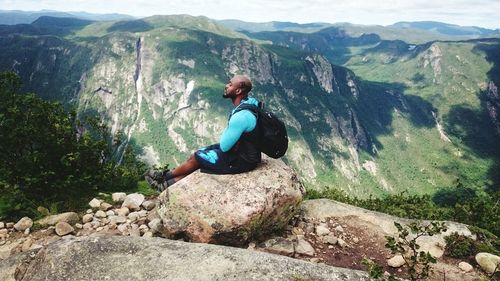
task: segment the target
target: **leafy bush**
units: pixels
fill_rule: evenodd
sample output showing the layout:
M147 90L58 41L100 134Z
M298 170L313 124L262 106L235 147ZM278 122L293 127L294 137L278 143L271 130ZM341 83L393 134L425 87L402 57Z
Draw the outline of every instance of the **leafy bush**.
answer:
M141 169L130 152L126 156L126 165L118 165L110 160L112 155L107 128L95 120L82 124L76 117L75 112L66 112L61 104L42 100L33 94L19 94L21 83L20 78L12 72L0 72L0 149L0 208L0 217L16 218L24 215L37 216L37 207L41 205L59 211L74 208L80 206L99 191L130 187L136 184Z
M461 258L468 257L474 254L476 251L474 240L468 237L459 234L455 232L450 235L445 237L446 245L445 251L445 255L456 258Z
M334 188L326 188L322 190L308 190L306 198L310 199L321 198L326 198L357 206L368 209L406 218L432 220L451 220L475 226L489 231L491 235L497 237L500 233L500 202L500 191L496 190L482 191L475 191L469 188L458 187L454 189L450 189L446 192L438 193L433 197L429 195L409 195L404 192L393 195L388 195L382 198L376 198L371 196L367 199L362 199L348 196L344 191ZM491 243L498 251L498 243ZM498 241L498 237L492 240Z
M385 247L391 250L391 254L398 254L403 257L407 271L407 278L413 281L416 280L425 280L432 272L431 264L436 263L436 260L429 252L419 251L420 246L416 242L419 237L426 236L432 236L446 231L445 224L440 222L433 222L426 224L419 222L414 222L407 225L402 225L396 222L393 222L398 231L397 237L386 236L386 242ZM383 269L381 266L366 258L362 260L362 264L368 269L370 276L376 280L392 281L397 280L394 276L390 275L386 277L383 273Z

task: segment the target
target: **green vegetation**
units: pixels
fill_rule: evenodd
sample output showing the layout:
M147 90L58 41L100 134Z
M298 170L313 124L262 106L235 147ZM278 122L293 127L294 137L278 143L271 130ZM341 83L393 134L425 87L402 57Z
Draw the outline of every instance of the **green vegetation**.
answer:
M372 210L390 214L395 216L415 219L438 220L451 220L475 226L489 231L498 237L500 234L500 217L497 215L500 211L500 191L490 190L485 192L459 186L452 189L446 189L432 196L428 195L409 195L405 193L390 195L380 198L370 197L366 199L360 199L355 197L351 197L341 190L333 188L326 188L320 191L314 190L308 190L307 199L326 198Z
M17 218L26 215L37 217L37 207L44 206L59 212L71 209L79 209L99 192L134 188L143 169L142 164L135 162L135 156L128 151L121 166L112 161L112 149L106 127L99 121L90 119L85 123L77 119L75 112L66 112L60 103L46 102L32 94L20 94L21 79L12 72L0 72L0 98L2 102L0 106L0 159L0 218Z
M419 237L426 236L432 236L446 231L445 223L433 222L425 224L421 222L414 222L404 226L396 222L393 222L399 232L397 237L386 236L386 242L385 247L391 250L391 254L398 254L403 257L407 272L406 278L413 281L418 280L425 280L432 272L431 264L436 263L436 260L429 252L419 251L420 246L418 245L416 241ZM377 280L384 280L393 281L398 280L391 275L386 278L383 274L383 268L372 261L365 258L362 262L367 268L371 277Z
M43 99L61 101L66 108L75 108L79 120L95 116L108 125L112 134L123 131L121 142L115 142L110 159L118 160L126 149L154 163L176 165L195 149L217 141L231 104L219 97L229 75L245 72L255 79L254 96L266 102L268 107L284 119L289 129L290 149L284 160L298 171L312 190L322 186L334 186L359 199L345 199L370 208L398 215L422 218L451 219L474 224L498 235L498 227L485 218L497 211L498 194L494 192L500 182L500 141L491 112L500 107L490 82L498 86L500 39L424 42L436 34L410 32L403 38L392 30L381 27L331 26L313 33L277 32L249 34L274 44L259 44L206 18L181 16L156 16L139 20L112 22L73 22L68 31L42 35L22 31L0 37L0 70L13 69L21 76L25 84L21 92L34 92ZM473 189L462 197L455 193L464 191L457 185ZM331 190L316 191L317 196L331 196ZM54 21L39 21L51 31ZM394 41L385 40L388 35L397 36ZM315 26L294 26L311 30ZM447 203L451 196L458 198L451 203ZM421 40L417 46L411 36ZM188 94L188 85L195 85Z

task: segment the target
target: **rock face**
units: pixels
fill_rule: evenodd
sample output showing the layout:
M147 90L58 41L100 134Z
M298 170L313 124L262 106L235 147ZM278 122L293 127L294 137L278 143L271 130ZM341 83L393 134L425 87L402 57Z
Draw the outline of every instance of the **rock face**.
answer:
M132 237L115 237L86 237L63 239L51 244L45 248L13 256L6 260L0 262L0 277L6 281L21 280L25 281L48 280L58 281L85 280L118 280L227 280L336 280L366 281L370 280L367 273L359 271L320 265L271 254L261 252L221 246L175 241L158 238L143 239Z
M169 188L159 196L160 205L157 212L163 220L165 227L166 235L172 237L185 237L191 241L222 244L237 245L244 244L249 238L259 236L285 226L296 210L296 206L300 203L305 190L294 172L280 160L264 158L262 163L253 171L236 175L212 175L195 172Z

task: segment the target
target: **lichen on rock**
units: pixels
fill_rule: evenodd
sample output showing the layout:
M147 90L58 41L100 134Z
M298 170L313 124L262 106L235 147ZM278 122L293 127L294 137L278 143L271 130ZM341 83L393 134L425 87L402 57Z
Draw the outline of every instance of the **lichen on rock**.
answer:
M297 205L301 202L305 190L294 171L279 160L265 158L259 166L251 172L234 175L213 175L196 172L172 186L160 195L160 204L158 212L164 223L167 237L183 237L190 241L234 245L243 245L250 239L263 237L267 234L283 228L295 213Z

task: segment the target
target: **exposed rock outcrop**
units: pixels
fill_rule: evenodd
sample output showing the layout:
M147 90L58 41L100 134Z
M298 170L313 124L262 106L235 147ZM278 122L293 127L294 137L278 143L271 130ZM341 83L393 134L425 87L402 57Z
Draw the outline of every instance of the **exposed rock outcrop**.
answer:
M406 219L393 216L352 206L347 204L325 199L318 199L306 201L302 205L306 218L312 218L321 219L333 217L345 219L349 224L370 229L383 238L383 235L394 236L398 233L394 223L407 224L415 220ZM441 257L444 253L444 245L446 245L444 238L454 232L467 236L474 237L466 225L452 222L446 222L447 231L437 235L431 236L423 236L417 239L417 242L420 246L420 251L428 252L432 255L437 258Z
M366 281L370 280L367 273L359 271L320 265L271 254L221 246L175 241L158 238L151 238L143 239L139 238L114 236L115 237L84 237L59 240L44 248L14 256L0 263L0 275L4 281L22 280L26 281L45 280L60 281L83 280L138 280L245 280L337 280Z
M293 215L305 191L296 174L280 160L265 158L261 164L254 170L250 172L236 175L212 175L195 172L174 185L160 195L160 205L157 211L163 220L167 237L185 237L191 241L222 244L241 245L250 239L284 227Z

